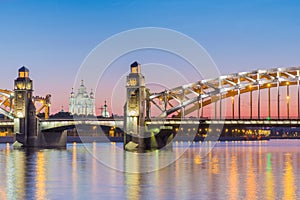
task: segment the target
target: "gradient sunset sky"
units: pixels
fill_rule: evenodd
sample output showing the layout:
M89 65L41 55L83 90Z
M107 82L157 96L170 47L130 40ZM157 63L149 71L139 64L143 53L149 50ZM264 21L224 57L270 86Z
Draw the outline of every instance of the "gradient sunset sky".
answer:
M30 75L34 82L35 95L44 95L48 93L52 94L52 113L59 111L62 105L67 111L69 95L74 84L76 74L80 66L89 52L101 42L114 34L131 29L145 27L160 27L172 29L183 33L194 39L204 47L215 62L222 74L278 67L300 66L300 2L296 0L292 1L278 0L224 0L190 1L176 0L146 1L117 1L113 0L107 1L99 1L82 0L78 1L46 0L41 1L33 0L0 0L0 62L1 70L0 89L13 89L13 81L17 76L17 69L25 64L30 70ZM96 107L100 108L106 98L110 103L110 95L96 93ZM118 61L128 72L131 59ZM124 102L120 102L121 106L112 112L121 114ZM143 59L142 54L136 58L141 64L149 60ZM85 85L90 89L93 85ZM162 74L162 78L166 75Z

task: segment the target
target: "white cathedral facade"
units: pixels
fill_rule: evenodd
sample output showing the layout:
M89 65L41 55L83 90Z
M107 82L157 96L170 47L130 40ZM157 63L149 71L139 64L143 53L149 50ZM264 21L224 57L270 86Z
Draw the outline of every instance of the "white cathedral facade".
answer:
M95 108L95 101L94 94L92 91L88 94L84 85L83 81L82 81L77 94L74 93L73 88L71 94L69 101L69 110L70 114L75 115L83 115L88 116L86 115L91 115L95 116L96 115Z

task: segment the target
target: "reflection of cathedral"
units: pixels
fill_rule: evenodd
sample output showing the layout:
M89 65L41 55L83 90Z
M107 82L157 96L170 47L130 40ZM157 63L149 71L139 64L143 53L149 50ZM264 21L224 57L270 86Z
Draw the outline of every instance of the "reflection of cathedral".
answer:
M71 96L69 100L69 112L73 115L91 115L95 116L95 103L94 94L91 90L90 94L87 93L86 88L83 83L83 80L79 88L76 96L72 88Z

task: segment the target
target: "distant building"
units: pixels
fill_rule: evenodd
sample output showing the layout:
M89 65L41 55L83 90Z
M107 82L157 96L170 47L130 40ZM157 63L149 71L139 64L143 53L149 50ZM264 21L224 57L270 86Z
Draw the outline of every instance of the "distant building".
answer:
M108 110L108 107L105 100L105 103L103 107L101 108L102 110L101 116L105 118L109 118L110 116L110 114Z
M91 115L95 116L95 103L94 94L92 91L88 94L84 85L83 81L82 81L77 94L74 93L73 88L72 89L72 90L69 101L69 110L70 114L75 115L83 115L88 116L86 115Z

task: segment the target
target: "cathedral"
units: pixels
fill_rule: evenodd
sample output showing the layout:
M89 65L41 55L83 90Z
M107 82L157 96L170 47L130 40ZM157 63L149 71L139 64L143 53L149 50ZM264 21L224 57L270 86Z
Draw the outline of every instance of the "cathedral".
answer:
M91 115L95 116L95 101L94 94L92 91L88 94L84 85L83 81L82 81L77 94L74 93L73 88L72 89L71 95L69 101L69 111L71 115L83 115L88 116L86 115Z

